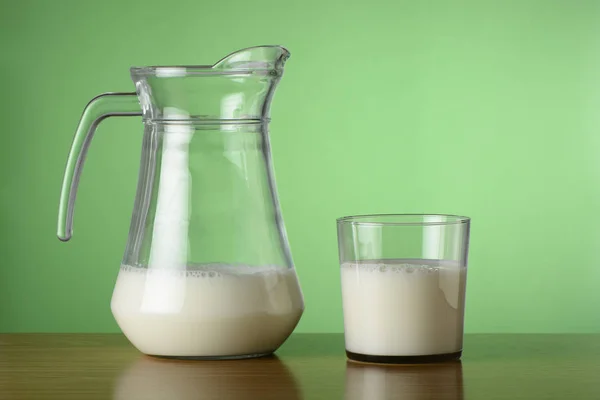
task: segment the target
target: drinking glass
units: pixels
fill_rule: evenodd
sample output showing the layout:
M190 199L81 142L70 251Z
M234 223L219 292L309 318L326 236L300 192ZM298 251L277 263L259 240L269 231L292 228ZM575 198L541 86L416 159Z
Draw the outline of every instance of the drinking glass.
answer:
M346 354L350 360L380 363L419 363L458 360L462 355L464 315L470 218L456 215L426 214L393 214L387 215L368 215L343 217L337 220L338 243L341 275Z

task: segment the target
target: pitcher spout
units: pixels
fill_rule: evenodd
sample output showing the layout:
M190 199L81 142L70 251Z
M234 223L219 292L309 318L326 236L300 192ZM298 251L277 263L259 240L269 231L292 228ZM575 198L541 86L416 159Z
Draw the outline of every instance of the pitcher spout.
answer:
M220 60L212 66L212 69L226 71L251 71L257 73L262 72L266 72L271 75L280 75L283 70L284 64L290 56L290 52L284 47L276 45L266 45L262 46L256 46L243 49L231 53Z
M283 67L290 55L289 50L277 45L251 47L233 52L212 65L168 66L135 67L130 70L139 97L144 119L158 122L172 119L167 110L178 109L180 115L187 115L186 119L197 121L247 120L264 121L269 120L269 108L275 88L283 74Z

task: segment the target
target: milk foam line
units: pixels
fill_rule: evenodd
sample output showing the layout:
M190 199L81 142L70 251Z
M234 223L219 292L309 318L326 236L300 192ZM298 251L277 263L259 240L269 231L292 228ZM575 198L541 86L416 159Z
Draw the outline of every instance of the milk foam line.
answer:
M187 265L185 269L161 268L155 266L151 268L130 266L123 263L120 268L123 272L142 274L149 276L154 275L184 277L215 277L225 275L237 275L241 276L262 274L262 275L288 273L292 273L290 268L276 265L263 265L259 266L223 264L219 263L209 263L211 264Z

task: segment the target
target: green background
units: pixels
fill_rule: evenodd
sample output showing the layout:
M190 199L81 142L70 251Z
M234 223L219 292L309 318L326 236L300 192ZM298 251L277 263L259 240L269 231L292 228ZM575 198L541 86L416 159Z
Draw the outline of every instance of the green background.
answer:
M600 1L369 1L204 1L184 2L106 0L101 2L41 1L0 2L0 111L1 121L0 331L118 331L108 305L127 236L137 180L142 128L139 118L110 119L102 123L91 148L79 190L73 240L65 245L55 238L58 198L67 152L84 104L100 92L134 90L127 71L130 65L208 64L235 50L256 44L284 44L293 53L272 106L272 146L283 213L306 302L306 311L297 330L303 332L341 332L342 326L335 218L347 214L429 212L465 214L473 217L466 328L468 332L600 332L600 170Z

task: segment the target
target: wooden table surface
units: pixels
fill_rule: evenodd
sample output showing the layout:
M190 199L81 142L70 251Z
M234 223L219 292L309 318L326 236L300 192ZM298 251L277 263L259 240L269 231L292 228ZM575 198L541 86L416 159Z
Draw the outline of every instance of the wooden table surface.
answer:
M462 362L419 366L380 366L347 362L344 352L343 336L339 334L294 334L279 350L276 357L236 361L183 361L158 359L142 355L120 334L5 334L0 336L0 399L116 399L120 400L187 399L360 399L376 400L385 399L421 400L448 399L486 400L503 399L556 399L575 400L600 399L600 335L466 335Z

